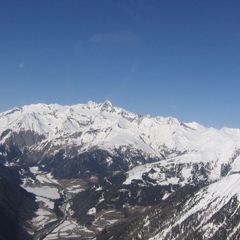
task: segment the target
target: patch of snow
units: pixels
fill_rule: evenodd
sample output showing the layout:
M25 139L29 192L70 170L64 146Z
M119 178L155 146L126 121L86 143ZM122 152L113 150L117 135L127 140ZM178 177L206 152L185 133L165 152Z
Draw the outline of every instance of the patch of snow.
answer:
M38 196L50 199L56 199L60 198L60 196L58 192L58 189L53 187L48 186L34 187L27 186L27 187L24 188L27 190L27 191L32 193Z
M96 208L92 207L94 208L89 209L87 213L89 215L95 215L96 213Z
M44 197L36 196L36 200L37 202L41 202L45 204L43 205L47 208L52 209L54 208L54 201L53 201L49 199Z

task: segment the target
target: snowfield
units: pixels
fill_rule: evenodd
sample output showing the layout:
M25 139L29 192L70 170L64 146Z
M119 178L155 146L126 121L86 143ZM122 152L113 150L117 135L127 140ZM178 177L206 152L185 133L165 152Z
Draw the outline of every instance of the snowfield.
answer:
M27 190L27 191L32 193L40 197L46 198L48 199L52 199L52 200L60 198L60 196L58 192L58 189L50 186L33 187L30 187L28 186L24 188Z

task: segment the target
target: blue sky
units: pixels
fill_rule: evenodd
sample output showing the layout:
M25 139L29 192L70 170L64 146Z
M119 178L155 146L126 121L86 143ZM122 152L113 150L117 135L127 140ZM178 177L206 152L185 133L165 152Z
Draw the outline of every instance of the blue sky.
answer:
M25 0L9 0L0 2L0 112L15 106L38 102L68 104L88 102L88 100L103 101L108 98L114 104L135 112L148 113L153 115L174 116L184 121L197 121L208 126L223 127L221 126L240 127L240 90L240 2L229 0L159 0L43 0L39 1Z

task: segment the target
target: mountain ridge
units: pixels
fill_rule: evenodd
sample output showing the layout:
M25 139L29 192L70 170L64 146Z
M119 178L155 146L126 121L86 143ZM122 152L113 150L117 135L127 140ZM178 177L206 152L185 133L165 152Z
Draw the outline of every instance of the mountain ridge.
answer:
M130 148L141 152L145 156L158 158L158 160L164 158L168 159L173 157L177 154L186 152L191 153L197 152L196 158L204 159L208 162L218 162L227 163L237 149L240 148L240 129L234 129L226 128L218 129L205 127L195 122L191 123L184 123L175 118L167 117L153 117L148 115L144 116L129 112L119 107L115 107L108 101L101 103L90 102L86 104L69 105L47 104L36 104L24 106L21 108L16 108L0 114L0 143L6 142L10 138L17 143L18 146L28 147L28 151L36 151L43 150L48 146L46 150L55 154L63 148L70 150L74 148L80 153L88 151L89 149L96 148L109 151L114 154L119 149Z

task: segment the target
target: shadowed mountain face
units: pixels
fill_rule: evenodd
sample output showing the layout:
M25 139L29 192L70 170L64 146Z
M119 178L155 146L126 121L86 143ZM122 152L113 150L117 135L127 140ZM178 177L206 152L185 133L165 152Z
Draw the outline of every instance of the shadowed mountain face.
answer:
M113 106L109 101L102 103L91 103L69 106L38 104L17 108L0 114L0 224L5 227L0 229L1 239L68 239L97 239L101 240L124 239L178 240L183 239L238 239L240 232L239 210L240 202L240 129L219 129L207 128L196 123L184 123L174 118L143 116Z
M35 201L35 197L19 186L15 183L20 181L19 177L15 169L11 169L0 165L0 227L0 239L6 240L9 239L20 239L18 240L30 239L30 236L25 229L26 224L27 220L33 218L34 212L37 208Z

